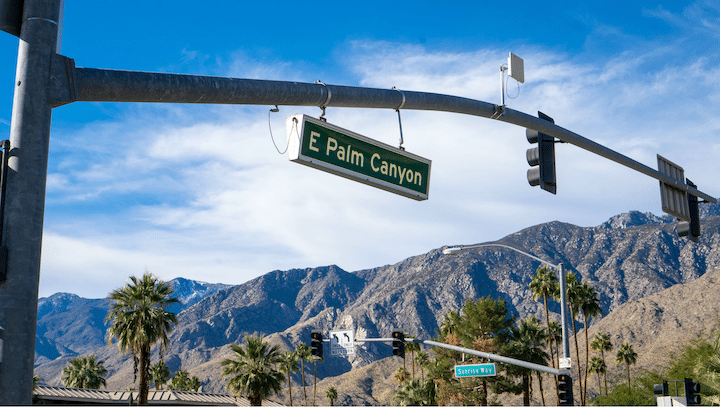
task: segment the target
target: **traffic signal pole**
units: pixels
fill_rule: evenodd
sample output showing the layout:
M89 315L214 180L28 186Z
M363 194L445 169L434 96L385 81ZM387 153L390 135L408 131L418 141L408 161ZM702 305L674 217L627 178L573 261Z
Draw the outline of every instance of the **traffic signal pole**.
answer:
M392 89L382 89L299 82L261 80L100 69L74 67L67 63L65 72L58 72L58 78L68 77L68 83L60 91L58 102L89 101L179 103L309 106L421 110L450 112L494 119L537 131L596 154L712 203L718 203L715 198L628 157L548 121L522 112L478 100L448 95Z
M52 107L49 103L52 82L51 67L56 48L61 0L25 0L18 54L10 138L11 143L5 205L4 233L2 245L8 250L6 282L0 286L0 325L5 329L0 368L0 404L30 404L32 400L33 375L39 277L49 142Z
M0 404L27 404L31 402L41 251L51 116L52 108L79 101L276 105L423 110L451 112L495 119L538 131L616 162L712 203L717 203L716 199L694 188L568 130L540 118L500 106L472 99L440 94L389 89L379 89L299 82L259 80L83 68L76 68L74 60L55 54L63 0L0 0L0 7L23 5L21 24L11 129L11 140L3 239L1 243L7 250L6 282L0 282L0 326L5 329L0 368ZM13 35L19 35L16 29L6 29L4 19L2 29Z

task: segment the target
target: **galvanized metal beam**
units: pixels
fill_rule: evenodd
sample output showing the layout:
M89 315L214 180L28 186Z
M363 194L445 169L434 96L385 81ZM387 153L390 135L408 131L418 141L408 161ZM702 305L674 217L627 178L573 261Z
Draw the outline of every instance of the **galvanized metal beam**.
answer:
M656 170L558 125L531 115L489 103L472 99L442 94L391 89L382 89L299 82L260 80L205 76L82 68L75 68L69 64L64 65L74 72L67 74L69 89L63 94L70 95L76 92L75 101L83 101L229 104L372 108L440 111L471 115L494 119L538 131L596 154L712 203L718 203L715 198Z

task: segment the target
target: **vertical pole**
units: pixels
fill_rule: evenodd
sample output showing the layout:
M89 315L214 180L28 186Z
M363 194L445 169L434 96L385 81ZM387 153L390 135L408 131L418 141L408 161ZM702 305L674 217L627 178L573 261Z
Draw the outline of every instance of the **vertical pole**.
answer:
M51 114L51 107L48 102L52 56L55 52L57 43L60 0L24 0L23 21L19 44L11 128L11 141L3 240L2 244L8 249L7 281L0 286L0 326L4 327L3 363L0 367L0 404L31 404L32 398L35 338L36 330L39 277Z
M504 73L507 68L501 65L500 69L501 73L501 106L505 107L505 77Z
M566 358L570 357L568 334L568 309L567 305L566 292L566 274L564 264L560 263L558 266L559 278L560 282L561 302L562 335L563 351L563 357Z

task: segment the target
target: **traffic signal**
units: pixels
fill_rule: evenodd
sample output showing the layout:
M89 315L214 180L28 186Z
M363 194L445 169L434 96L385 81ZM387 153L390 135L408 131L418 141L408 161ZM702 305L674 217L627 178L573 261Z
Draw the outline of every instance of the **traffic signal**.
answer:
M693 405L699 405L701 401L701 398L699 394L700 390L700 383L693 383L693 380L689 378L684 378L684 386L686 401L688 406Z
M538 146L527 150L526 154L527 162L531 167L527 172L528 183L532 186L538 186L547 191L556 194L555 146L554 148L555 141L554 137L539 132L531 129L526 129L526 137L531 144L537 143ZM537 112L540 118L554 123L554 120L541 112Z
M677 234L682 237L688 236L689 239L697 243L698 239L701 234L701 230L699 218L698 198L691 194L687 194L689 214L692 221L689 222L679 222L677 226ZM696 185L689 180L686 180L688 186L696 188Z
M406 357L405 356L404 335L403 331L398 330L394 330L392 333L393 356L398 356L402 358Z
M662 384L654 384L654 394L665 396L669 396L669 389L668 382L664 380Z
M572 380L571 376L567 375L558 375L558 405L574 405L573 392L573 387Z
M311 354L314 359L323 359L323 338L321 330L313 330L311 333Z

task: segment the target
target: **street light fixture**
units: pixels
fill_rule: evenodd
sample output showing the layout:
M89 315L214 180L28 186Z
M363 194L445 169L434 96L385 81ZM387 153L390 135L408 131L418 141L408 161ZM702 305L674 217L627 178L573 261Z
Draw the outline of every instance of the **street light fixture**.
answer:
M455 255L464 250L471 249L489 247L499 247L512 250L542 263L558 271L559 277L561 296L561 314L562 326L563 358L569 361L570 357L568 336L567 305L565 281L565 268L563 263L555 264L550 263L535 256L511 246L497 243L489 243L466 246L462 246L448 247L442 250L444 255ZM560 368L570 368L569 362L568 365Z

